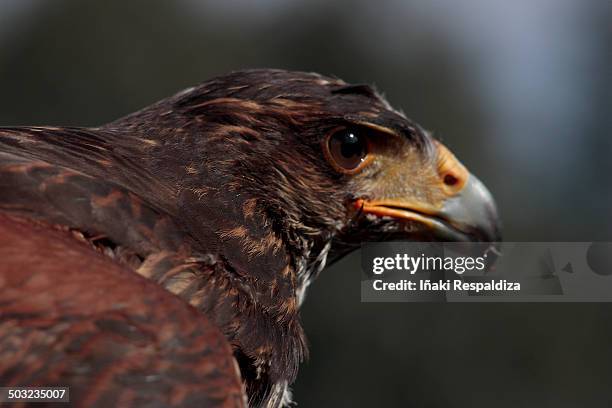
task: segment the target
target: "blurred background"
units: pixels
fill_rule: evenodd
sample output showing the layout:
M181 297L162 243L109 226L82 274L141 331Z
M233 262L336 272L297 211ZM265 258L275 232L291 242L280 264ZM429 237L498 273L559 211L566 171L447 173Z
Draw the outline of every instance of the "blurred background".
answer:
M373 1L191 0L169 1L0 0L0 125L100 125L217 74L244 68L268 67L315 71L351 81L375 84L393 104L445 142L465 164L487 184L499 203L507 241L612 241L612 4L609 0L433 1L417 0ZM311 358L301 369L293 394L300 407L340 406L469 407L609 407L612 400L612 304L360 304L359 254L353 254L324 272L311 288L302 313L311 346Z

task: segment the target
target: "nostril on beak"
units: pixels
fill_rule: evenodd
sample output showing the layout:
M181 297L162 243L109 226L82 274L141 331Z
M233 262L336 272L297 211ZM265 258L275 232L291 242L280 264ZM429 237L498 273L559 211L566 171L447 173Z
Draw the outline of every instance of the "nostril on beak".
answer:
M446 193L450 196L458 194L462 190L469 178L469 174L467 170L451 152L441 143L437 142L438 155L437 158L437 170L440 184Z
M445 185L452 187L458 183L458 178L451 174L446 174L443 179Z

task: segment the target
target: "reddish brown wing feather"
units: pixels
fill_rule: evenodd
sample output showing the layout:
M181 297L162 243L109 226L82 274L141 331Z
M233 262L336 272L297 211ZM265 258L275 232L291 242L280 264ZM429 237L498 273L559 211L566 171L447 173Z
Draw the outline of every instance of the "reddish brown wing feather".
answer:
M174 223L168 213L169 197L173 194L149 172L145 171L136 161L147 153L141 150L144 143L127 143L128 136L99 130L68 128L0 128L0 211L16 214L70 227L94 236L103 234L116 244L128 246L142 257L161 250L177 252L181 247L189 246L190 241Z
M206 317L157 285L120 266L74 238L71 233L0 214L0 384L8 386L62 385L70 387L71 401L82 406L245 406L244 392L230 346L221 333Z
M32 162L41 161L68 169L75 169L95 179L110 181L140 195L149 195L150 204L161 208L172 199L171 189L143 167L143 160L152 146L135 137L129 137L125 134L97 129L71 128L29 127L8 128L0 126L0 151ZM152 191L156 192L154 196L150 196Z

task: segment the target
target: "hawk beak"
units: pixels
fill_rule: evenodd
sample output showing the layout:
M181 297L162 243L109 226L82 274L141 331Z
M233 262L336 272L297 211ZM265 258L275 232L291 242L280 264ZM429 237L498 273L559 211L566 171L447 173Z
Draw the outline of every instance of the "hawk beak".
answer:
M437 216L441 219L447 222L456 230L465 235L473 240L487 242L497 242L501 241L501 231L500 222L494 199L488 190L480 180L473 175L471 173L466 184L459 194L448 199Z
M466 241L497 242L501 241L501 229L496 206L491 194L481 181L470 173L460 191L447 199L440 210L436 210L413 203L405 203L400 200L390 200L370 201L363 199L357 200L355 204L364 214L371 214L381 217L390 217L399 220L407 220L421 224L434 235L436 239L447 241Z

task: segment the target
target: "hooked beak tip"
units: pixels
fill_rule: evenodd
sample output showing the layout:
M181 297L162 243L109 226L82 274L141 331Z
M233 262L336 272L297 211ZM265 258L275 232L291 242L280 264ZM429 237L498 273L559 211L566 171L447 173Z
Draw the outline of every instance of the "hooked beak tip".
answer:
M501 228L499 216L495 202L490 192L478 178L470 174L466 184L458 194L447 200L440 213L439 216L449 222L452 226L470 236L472 240L487 242L497 242L501 241Z

